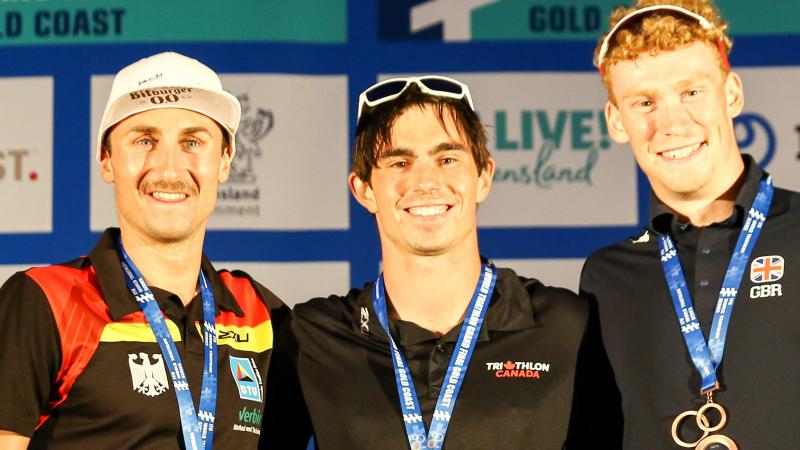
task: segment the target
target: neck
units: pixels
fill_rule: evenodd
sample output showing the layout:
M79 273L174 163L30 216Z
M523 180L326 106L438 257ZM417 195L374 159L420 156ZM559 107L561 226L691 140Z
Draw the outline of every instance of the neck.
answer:
M123 230L121 234L122 242L129 256L149 285L164 289L178 296L185 307L194 297L197 288L202 256L202 241L203 233L199 235L200 242L195 242L197 238L191 238L183 241L169 242L158 242L144 238L134 233L127 233Z
M656 196L670 208L674 211L682 222L691 224L698 227L703 227L726 220L732 214L736 199L746 176L743 163L740 170L732 179L726 180L716 189L706 193L685 195L668 192L656 192Z
M469 254L449 254L433 256L405 255L388 256L385 252L383 264L385 287L390 306L390 314L403 320L412 322L426 329L444 335L462 321L481 273L481 264L477 247Z

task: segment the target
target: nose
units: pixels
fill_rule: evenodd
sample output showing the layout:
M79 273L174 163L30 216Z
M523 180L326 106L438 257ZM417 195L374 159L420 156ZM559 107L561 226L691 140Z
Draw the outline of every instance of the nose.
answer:
M148 162L150 166L150 171L153 172L163 179L178 179L182 162L183 154L178 143L172 144L163 140L157 144L159 145L149 153Z
M417 192L428 193L435 191L441 186L441 174L439 169L433 161L419 161L414 165L413 180L413 187Z
M662 102L659 106L657 118L657 123L658 131L663 134L674 135L681 135L685 133L688 128L691 121L691 117L685 105L678 100Z

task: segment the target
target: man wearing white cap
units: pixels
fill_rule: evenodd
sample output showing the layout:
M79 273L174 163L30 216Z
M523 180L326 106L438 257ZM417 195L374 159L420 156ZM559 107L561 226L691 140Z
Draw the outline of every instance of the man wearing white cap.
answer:
M5 349L0 358L0 448L190 448L255 448L263 410L266 375L272 348L272 329L289 311L278 298L242 272L216 271L202 253L206 224L214 208L218 184L227 180L241 111L237 99L223 89L217 75L202 63L175 53L163 53L138 61L116 75L98 134L97 156L103 180L114 185L120 229L107 229L89 255L71 262L17 273L0 290L0 337Z

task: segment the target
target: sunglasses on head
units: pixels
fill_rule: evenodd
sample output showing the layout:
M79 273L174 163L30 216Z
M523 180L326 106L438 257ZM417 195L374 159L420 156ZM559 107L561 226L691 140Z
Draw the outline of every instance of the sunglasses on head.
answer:
M415 84L422 93L442 97L452 98L457 100L466 99L470 107L474 112L474 107L468 87L464 84L454 79L442 76L429 75L418 77L392 78L376 83L361 93L359 97L357 121L360 119L364 106L373 107L398 98L411 84Z

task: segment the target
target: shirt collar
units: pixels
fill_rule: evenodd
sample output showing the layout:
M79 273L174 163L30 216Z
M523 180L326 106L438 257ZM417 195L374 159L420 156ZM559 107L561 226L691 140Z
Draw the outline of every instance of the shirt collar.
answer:
M96 273L101 292L109 308L111 318L116 321L129 314L141 311L132 294L128 289L121 266L116 243L119 238L120 232L119 228L108 228L101 236L89 256L90 261ZM207 258L203 254L201 264L210 284L215 298L217 315L223 309L234 312L238 316L244 315L238 303L228 289L223 284L218 274Z
M730 217L718 224L722 226L734 228L742 225L745 213L750 207L760 187L760 182L767 174L755 162L750 154L741 154L745 167L745 177L736 199L733 212ZM651 189L650 194L650 217L649 228L660 234L670 232L674 234L678 228L685 229L687 224L682 223L670 208L659 199Z
M495 287L479 336L479 341L489 341L489 331L511 331L532 328L535 324L533 308L530 299L530 294L513 270L500 268ZM436 333L424 329L413 323L395 319L389 319L393 337L399 346L408 346L440 338ZM374 283L369 283L359 295L357 299L359 306L367 308L370 313L369 326L373 337L376 333L386 340L385 333L374 311L372 295L374 288ZM456 342L461 328L460 324L442 337L443 342ZM360 325L357 316L353 324L355 331L360 332Z

